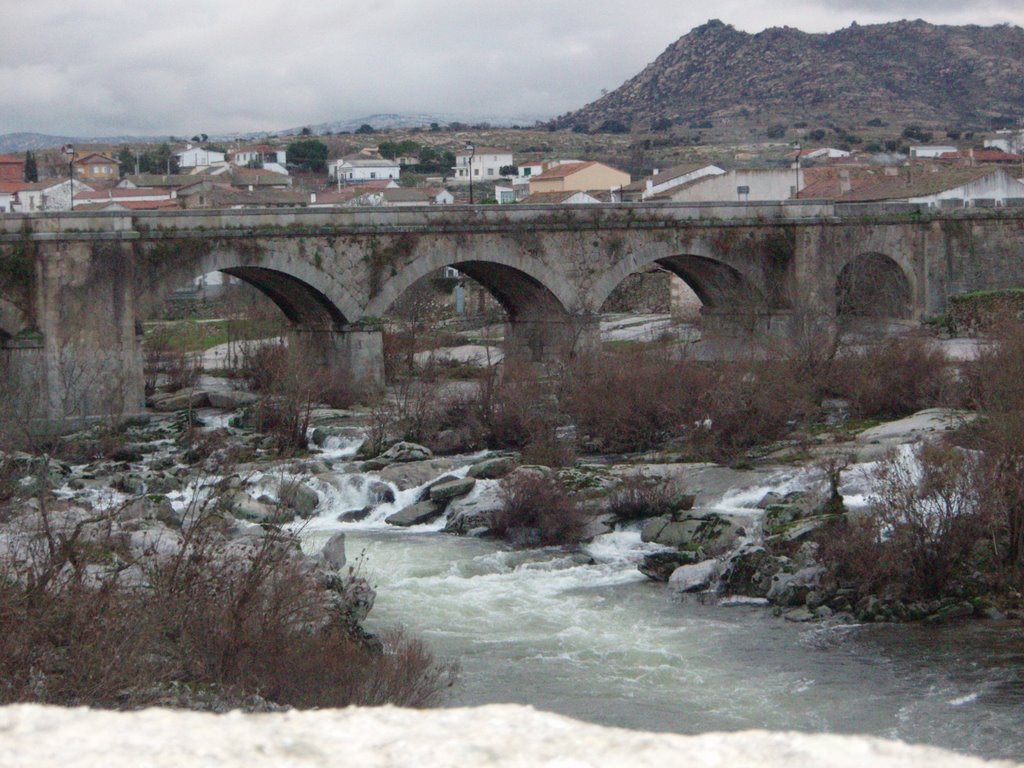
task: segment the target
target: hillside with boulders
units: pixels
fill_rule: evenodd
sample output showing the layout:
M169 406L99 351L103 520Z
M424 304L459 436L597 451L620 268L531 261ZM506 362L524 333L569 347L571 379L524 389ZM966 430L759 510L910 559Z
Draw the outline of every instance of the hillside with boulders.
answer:
M674 126L705 128L747 123L792 125L799 121L876 125L888 123L942 127L1000 127L1012 125L1024 115L1024 29L1014 26L937 26L919 20L850 27L828 34L810 34L791 27L773 28L751 35L715 19L682 36L634 78L589 105L555 119L556 127L587 131L668 130Z

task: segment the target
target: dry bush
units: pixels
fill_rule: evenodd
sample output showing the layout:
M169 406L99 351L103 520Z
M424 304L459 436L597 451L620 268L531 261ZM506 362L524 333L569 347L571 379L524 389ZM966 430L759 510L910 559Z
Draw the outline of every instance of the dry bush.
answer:
M144 346L143 367L145 391L147 395L151 394L159 387L164 387L172 392L194 386L198 380L201 371L195 355L169 346L161 336L158 334L146 339Z
M692 496L687 494L681 481L677 478L666 476L648 476L636 472L623 477L620 483L609 494L609 510L620 519L629 520L666 515L692 506Z
M604 449L615 451L637 451L656 447L669 438L680 435L689 421L689 402L683 378L690 371L687 365L666 358L638 353L612 353L580 358L563 386L563 396L580 432L597 440Z
M904 337L886 341L840 358L834 364L829 388L833 395L850 399L854 413L862 417L900 417L922 409L954 403L954 377L942 351L930 349L926 339L918 337Z
M791 430L795 422L808 413L810 398L807 384L794 378L784 364L758 362L736 363L704 363L636 353L602 355L581 361L566 392L567 406L581 432L593 438L607 451L637 451L655 448L671 440L704 457L720 460L734 459L755 444L776 440Z
M279 454L305 449L307 442L307 433L313 408L322 404L337 407L350 406L355 399L350 379L342 374L325 369L308 360L301 350L294 350L283 344L251 345L242 352L241 372L251 390L262 396L253 409L255 428L274 437Z
M533 471L520 471L506 477L502 482L500 488L501 509L493 515L490 526L492 533L516 544L525 545L572 545L579 542L585 526L585 517L567 490L553 477Z
M834 531L823 541L822 557L841 581L853 585L862 595L880 592L909 599L930 599L948 593L953 582L970 564L970 557L978 542L987 539L991 530L991 516L981 501L985 479L982 462L977 454L943 444L920 444L912 454L897 453L881 464L875 474L871 517L855 524L847 524L841 534Z
M278 705L305 707L393 704L416 707L434 703L452 681L453 667L437 663L420 643L397 636L388 639L380 652L354 633L344 607L337 604L297 553L294 541L269 535L242 548L219 537L213 516L187 527L179 554L142 563L146 585L122 580L114 567L100 580L88 566L102 557L111 565L119 556L116 541L82 535L82 525L63 531L46 524L30 556L0 565L0 703L28 702L122 708L134 708L161 703L174 685L193 692L196 699L212 689L227 706L243 706L255 695Z

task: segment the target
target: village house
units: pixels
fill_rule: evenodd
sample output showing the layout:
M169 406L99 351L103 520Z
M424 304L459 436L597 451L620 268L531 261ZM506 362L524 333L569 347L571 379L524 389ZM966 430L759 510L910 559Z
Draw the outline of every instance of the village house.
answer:
M24 181L14 182L8 182L0 181L0 213L9 213L14 212L17 201L17 192L30 185Z
M68 211L71 207L71 198L72 180L47 179L43 181L23 185L16 193L14 212L27 213L46 211ZM73 183L75 198L81 193L86 192L94 192L96 188L76 179Z
M954 163L961 165L985 165L1006 164L1011 165L1024 164L1024 156L1009 153L999 149L971 149L941 154L936 160L940 162Z
M179 168L194 168L222 164L226 162L226 153L218 151L209 150L201 147L196 147L191 144L187 144L185 148L177 151L174 155L178 162Z
M286 150L267 145L253 145L255 146L242 147L228 153L227 158L228 162L235 166L249 168L260 168L287 175L286 162Z
M958 151L958 147L947 145L918 145L916 146L911 146L909 152L911 158L937 158L944 154Z
M338 159L329 165L329 176L337 182L348 184L360 184L365 182L381 180L400 180L401 166L396 160L355 156Z
M596 197L584 191L571 191L543 192L531 193L526 199L522 201L524 204L539 205L593 204L603 202Z
M799 158L801 162L808 161L833 160L849 158L852 155L850 151L829 147L798 149L786 154L784 158L794 163Z
M72 164L75 179L87 182L116 182L119 177L119 163L111 157L98 153L89 153L73 160Z
M870 183L866 183L835 199L840 202L900 202L921 204L940 208L1001 207L1007 205L1024 205L1024 185L1004 168L986 167L926 167L907 165L901 168L893 166L887 167Z
M466 146L468 147L455 153L456 161L453 171L454 175L452 181L456 183L468 183L471 179L475 182L485 180L495 181L502 176L501 171L506 168L514 166L513 154L511 149L480 146Z
M350 207L417 207L452 203L454 199L450 192L426 187L420 188L402 188L398 187L366 191L353 197L346 205Z
M531 176L529 182L530 195L547 192L610 190L618 190L630 184L631 180L629 174L595 161L584 162L563 162L549 169L538 176Z
M1024 130L1001 130L997 132L997 138L993 139L987 139L983 142L985 148L997 149L1007 153L1020 155L1024 153Z
M661 172L656 168L651 177L633 182L623 187L622 192L622 202L639 202L704 176L725 174L725 170L715 165L697 163L681 165Z
M736 169L720 174L703 176L651 197L650 201L693 203L718 202L778 202L794 197L804 187L806 170L802 168L786 169Z
M0 183L10 182L17 183L24 181L25 165L25 158L13 155L0 155Z
M180 207L176 201L177 190L173 188L129 188L114 187L91 191L75 191L75 210L145 210L172 209Z

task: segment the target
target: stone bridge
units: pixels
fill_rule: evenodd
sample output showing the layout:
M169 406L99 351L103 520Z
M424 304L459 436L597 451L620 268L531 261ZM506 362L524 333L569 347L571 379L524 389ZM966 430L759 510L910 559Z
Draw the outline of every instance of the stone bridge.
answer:
M596 340L596 316L609 295L628 276L656 264L682 278L701 299L705 338L794 334L808 323L862 318L913 323L944 312L949 295L1024 285L1024 209L1002 209L933 214L914 206L842 206L822 200L781 204L667 204L267 210L0 215L0 340L6 387L29 393L25 413L50 418L138 411L142 404L142 370L138 319L154 304L198 276L218 269L252 284L273 300L292 324L295 339L317 362L377 386L383 377L380 320L409 286L440 267L453 266L490 290L507 312L506 355L536 362L567 354Z

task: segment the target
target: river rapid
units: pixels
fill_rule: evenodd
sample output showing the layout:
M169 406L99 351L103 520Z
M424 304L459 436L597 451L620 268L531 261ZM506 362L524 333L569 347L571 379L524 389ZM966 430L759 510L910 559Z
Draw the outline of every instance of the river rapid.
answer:
M620 530L598 537L575 555L559 549L513 550L496 541L442 534L443 520L402 530L386 524L383 518L410 502L417 489L400 492L394 503L382 505L360 523L338 523L337 514L364 506L365 477L353 473L349 490L320 486L320 513L301 530L306 550L316 552L333 533L345 531L349 562L376 587L378 596L366 626L373 632L403 627L427 642L436 655L458 662L460 676L446 703L449 707L515 702L605 725L685 734L757 728L868 734L934 745L981 756L1024 759L1024 633L1019 622L971 622L941 626L800 624L783 621L764 606L681 595L637 572L636 564L651 547L641 542L638 530ZM761 487L723 494L718 503L733 513L744 508L769 490L798 487L801 475L792 472L771 478ZM333 458L345 457L352 446L335 446Z

